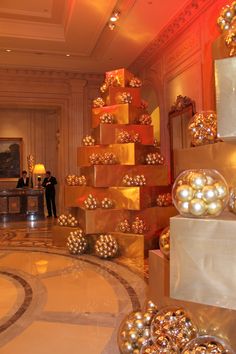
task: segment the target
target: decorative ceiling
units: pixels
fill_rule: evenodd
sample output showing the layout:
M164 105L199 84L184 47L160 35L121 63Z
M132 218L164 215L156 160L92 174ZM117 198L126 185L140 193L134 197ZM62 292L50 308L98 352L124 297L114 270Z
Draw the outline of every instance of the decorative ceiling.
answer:
M117 67L129 67L150 43L171 20L189 1L178 0L65 0L0 0L0 67L14 67L66 70L84 73L102 73L107 70ZM120 17L115 29L111 31L108 26L109 18L114 10L120 10Z

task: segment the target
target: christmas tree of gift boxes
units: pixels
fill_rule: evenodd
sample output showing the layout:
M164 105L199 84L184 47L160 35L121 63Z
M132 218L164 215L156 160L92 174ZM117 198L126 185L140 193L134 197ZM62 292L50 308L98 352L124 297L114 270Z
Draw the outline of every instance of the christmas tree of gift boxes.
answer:
M157 231L169 224L169 218L177 213L172 205L164 208L157 206L156 199L158 195L169 191L167 166L163 164L147 164L147 155L151 159L159 155L159 150L154 144L154 134L151 122L144 122L149 118L146 109L142 104L140 90L140 80L124 69L106 72L105 82L101 87L102 97L93 101L97 107L92 108L92 135L96 143L86 144L78 148L78 163L81 175L85 176L86 185L65 185L65 208L70 208L79 221L79 225L87 236L96 237L93 235L108 233L113 235L117 240L120 246L121 254L128 256L144 254L144 249L150 248ZM97 204L91 208L86 208L85 203L92 196ZM105 199L113 202L113 208L102 207L100 202ZM129 227L122 231L120 226L128 221Z

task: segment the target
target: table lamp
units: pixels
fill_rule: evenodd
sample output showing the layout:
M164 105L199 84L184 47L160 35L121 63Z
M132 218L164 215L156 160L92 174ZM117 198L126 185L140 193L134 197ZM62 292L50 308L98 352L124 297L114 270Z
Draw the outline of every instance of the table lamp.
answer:
M33 172L34 175L37 175L37 179L38 183L37 182L37 187L40 188L42 184L41 181L41 175L46 173L46 172L45 168L43 164L35 164Z

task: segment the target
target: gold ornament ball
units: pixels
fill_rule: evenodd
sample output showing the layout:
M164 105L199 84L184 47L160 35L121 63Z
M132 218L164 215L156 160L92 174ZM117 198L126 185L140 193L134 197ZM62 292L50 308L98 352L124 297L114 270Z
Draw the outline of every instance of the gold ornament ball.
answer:
M201 216L205 214L206 210L206 203L204 201L200 199L195 198L190 201L189 210L190 213L195 216Z
M219 215L223 209L223 205L222 201L218 199L218 200L212 202L208 204L207 209L208 214L215 216Z
M176 199L179 201L185 202L186 201L190 201L193 197L193 191L192 187L186 184L185 184L178 186L176 190Z
M228 189L226 185L224 183L220 182L216 182L214 185L214 186L216 189L218 194L218 198L221 199L225 199L223 198L227 197L228 193Z
M202 189L206 184L207 182L207 180L204 174L195 172L197 173L192 173L189 180L191 187L196 190Z
M208 185L206 186L202 189L202 196L203 200L207 203L210 203L217 200L218 198L218 193L217 189L214 186Z
M184 214L188 214L189 212L189 202L183 202L179 201L177 204L177 208L182 215L182 213Z

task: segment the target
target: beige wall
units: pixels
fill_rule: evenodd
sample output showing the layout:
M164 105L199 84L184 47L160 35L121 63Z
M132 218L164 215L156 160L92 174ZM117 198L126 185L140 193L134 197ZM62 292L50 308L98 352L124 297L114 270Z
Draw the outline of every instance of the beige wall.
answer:
M58 182L58 196L59 212L64 211L64 184L65 176L69 173L79 173L79 169L77 165L77 148L80 144L84 135L90 133L91 121L91 105L92 99L98 95L98 88L103 79L100 75L84 75L73 73L62 72L4 69L0 69L0 137L23 137L23 167L27 167L26 157L30 153L34 155L37 162L41 162L56 175Z

